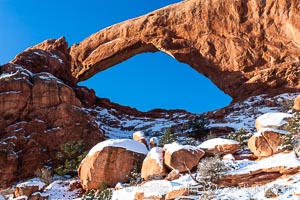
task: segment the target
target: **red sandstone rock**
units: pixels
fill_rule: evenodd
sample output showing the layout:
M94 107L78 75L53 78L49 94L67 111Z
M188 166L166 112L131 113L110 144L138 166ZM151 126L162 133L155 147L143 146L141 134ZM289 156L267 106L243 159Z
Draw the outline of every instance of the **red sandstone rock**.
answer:
M265 138L260 134L254 134L248 141L248 146L251 151L252 152L253 152L255 156L260 157L267 157L272 155L273 153L272 149L268 144Z
M188 64L196 70L210 79L223 91L233 97L234 101L259 94L277 94L286 92L299 91L300 85L299 79L300 75L299 60L300 27L299 23L300 17L300 2L296 0L285 2L272 0L268 1L246 1L221 0L208 3L204 0L190 0L174 4L150 13L143 16L122 22L97 32L80 43L72 46L70 52L72 59L72 74L79 81L86 80L95 74L140 53L162 51L172 56L179 61Z
M71 87L65 84L60 80L49 73L43 72L34 74L23 67L18 65L8 64L1 67L0 82L0 128L1 132L0 137L0 177L4 178L0 182L0 188L6 187L13 181L23 179L33 175L37 169L45 165L50 165L55 164L55 153L60 149L60 145L72 141L84 140L87 147L96 143L104 138L103 133L99 130L97 125L93 120L92 116L82 110L80 101Z
M141 171L141 177L146 181L159 176L163 177L167 175L167 169L164 163L164 153L162 148L160 147L153 147L147 155L148 156L144 159Z
M32 194L41 190L45 185L45 184L41 182L39 182L25 183L27 182L19 184L16 187L15 194L14 192L15 197L25 196L29 197Z
M140 167L148 151L144 145L139 142L132 140L124 139L122 140L108 140L98 144L92 149L86 157L81 163L79 167L78 172L82 185L83 189L87 190L92 189L98 189L102 183L104 183L111 187L115 187L118 182L124 183L129 181L129 176L131 171L137 166L140 171ZM129 148L133 146L139 151L134 151ZM126 148L128 144L129 149Z
M272 129L265 129L267 130L262 130L262 134L265 139L272 150L273 154L280 152L279 146L282 144L281 134Z
M180 172L177 170L172 170L167 176L165 179L166 180L171 181L179 178L180 176Z
M176 143L171 143L173 144L168 144L164 146L165 155L164 160L164 164L165 162L166 166L173 170L174 169L178 170L180 172L185 172L187 171L186 167L190 170L194 169L198 164L201 158L204 156L205 152L202 150L190 145L180 145Z
M222 154L233 154L237 151L240 146L238 142L234 140L219 138L212 138L214 139L207 140L198 146L198 148L203 149L207 155Z
M300 111L300 95L298 95L295 100L294 103L293 109L297 111Z
M75 86L75 80L72 76L70 69L71 58L68 51L68 43L66 42L64 36L56 40L52 39L51 40L47 40L41 43L27 49L23 52L17 55L10 63L17 64L22 66L26 66L27 69L34 73L47 72L62 80L66 83L72 86Z

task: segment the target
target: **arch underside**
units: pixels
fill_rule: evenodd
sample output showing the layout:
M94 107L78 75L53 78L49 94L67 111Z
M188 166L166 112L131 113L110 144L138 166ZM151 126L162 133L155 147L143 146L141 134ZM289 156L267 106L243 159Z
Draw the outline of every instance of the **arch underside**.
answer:
M72 72L77 81L86 80L95 74L126 60L139 53L161 51L190 66L210 79L222 90L236 100L244 99L249 96L265 93L272 94L287 92L299 91L300 85L300 66L299 62L300 56L300 26L298 22L300 18L300 3L295 0L288 3L280 2L273 0L264 2L260 1L226 0L208 2L203 0L189 0L166 7L143 16L114 25L98 32L70 48L70 54L72 58Z

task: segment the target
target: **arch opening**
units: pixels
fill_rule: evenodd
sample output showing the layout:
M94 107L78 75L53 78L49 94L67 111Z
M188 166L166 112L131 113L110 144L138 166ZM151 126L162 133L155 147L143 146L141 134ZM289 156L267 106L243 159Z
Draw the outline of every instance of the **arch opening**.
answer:
M85 81L80 82L79 85L86 86L94 89L98 97L107 98L119 104L136 108L142 111L147 111L158 108L165 109L183 109L193 113L200 113L227 106L232 101L231 97L227 95L222 91L207 78L195 70L187 64L181 63L163 52L158 52L154 53L147 53L139 54L126 61L112 67L97 74Z

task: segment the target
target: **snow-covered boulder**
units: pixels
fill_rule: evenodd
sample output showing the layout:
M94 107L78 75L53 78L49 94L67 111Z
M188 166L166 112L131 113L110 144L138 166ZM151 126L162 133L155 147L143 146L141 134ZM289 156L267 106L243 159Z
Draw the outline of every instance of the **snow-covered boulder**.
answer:
M277 153L281 152L280 148L279 148L282 143L281 135L284 134L288 134L288 132L286 131L276 129L272 128L263 128L258 132L253 135L248 141L248 146L251 151L255 156L260 157L267 157Z
M146 148L147 147L147 143L145 135L143 131L137 131L133 133L133 139L144 144L145 144Z
M153 148L158 146L158 138L156 137L151 137L150 140L150 148Z
M79 167L78 172L83 188L87 190L90 189L98 189L101 184L104 183L113 188L118 182L127 182L128 178L127 176L136 166L138 167L142 165L142 163L148 152L148 151L145 145L141 143L134 140L128 139L110 139L112 140L107 140L98 144L92 148L86 157L81 163Z
M144 159L141 172L141 176L144 180L148 180L154 177L155 176L163 176L167 175L167 169L165 165L164 164L164 153L162 148L160 147L153 147L147 155L148 156Z
M180 172L185 172L187 171L186 167L190 170L191 170L197 166L201 158L204 156L205 152L202 150L194 146L188 145L181 145L175 142L173 143L164 145L165 156L164 157L164 162L166 166L173 170L173 169L177 169Z
M235 141L235 140L220 138L215 138L208 140L199 145L198 148L203 149L207 155L218 154L234 154L238 149L240 147L239 142Z
M267 128L282 129L283 126L288 123L288 119L293 117L293 115L286 113L277 112L275 113L266 113L257 118L255 122L255 126L257 130L257 132L260 132L262 128Z
M16 186L16 189L14 193L15 197L19 197L24 196L30 197L33 193L40 191L44 188L46 184L40 181L36 181L32 180L34 181L29 181L21 183Z

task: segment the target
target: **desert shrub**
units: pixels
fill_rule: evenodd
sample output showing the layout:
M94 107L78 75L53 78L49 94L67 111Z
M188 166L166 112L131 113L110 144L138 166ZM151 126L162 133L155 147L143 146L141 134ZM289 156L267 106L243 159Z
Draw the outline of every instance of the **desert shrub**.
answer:
M283 187L275 184L276 185L274 185L266 190L264 196L267 198L275 198L279 196L283 191Z
M59 175L63 175L67 174L74 175L76 174L76 171L80 163L87 154L89 152L85 151L84 152L85 146L84 142L81 140L79 141L75 141L67 143L61 145L61 149L56 155L56 159L57 157L58 161L63 162L63 165L59 165L55 170L55 173Z
M102 183L98 190L93 190L93 189L88 191L87 193L83 195L81 199L84 200L111 200L112 198L112 190L110 188L109 189L105 183Z
M210 157L206 157L199 162L196 175L196 180L201 183L201 182L204 183L208 184L209 183L217 183L222 175L226 173L229 169L226 165L220 158L220 156L216 155L217 156Z
M191 120L188 122L188 126L189 132L188 132L190 137L200 138L204 137L207 133L208 131L208 127L207 129L208 122L205 115L200 115L195 117Z
M39 168L41 169L37 169L35 173L35 175L39 177L41 180L42 181L47 185L48 185L52 182L53 178L53 174L52 170L51 170L48 168Z
M230 139L238 141L241 147L242 148L246 147L248 143L249 138L253 135L252 134L247 132L247 130L242 128L234 132L232 132L227 135L227 139Z
M281 101L280 100L279 104L281 108L282 113L283 112L287 112L292 109L294 102L294 100L292 99L285 99Z
M297 140L296 138L299 137L300 139L300 112L296 112L295 114L294 112L294 116L285 127L285 130L289 132L290 133L281 135L282 143L280 147L278 148L285 150L293 150L295 146L297 146L298 141Z
M162 147L166 144L169 144L177 141L177 136L176 136L171 128L168 128L165 132L163 136L160 138L158 146L161 147Z

